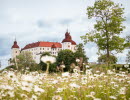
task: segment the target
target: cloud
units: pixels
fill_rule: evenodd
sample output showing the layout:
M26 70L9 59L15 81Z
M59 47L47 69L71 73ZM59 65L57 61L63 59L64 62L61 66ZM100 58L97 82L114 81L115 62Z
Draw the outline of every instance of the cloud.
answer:
M80 36L82 36L93 29L93 25L96 21L93 19L88 19L86 13L86 8L89 6L93 5L93 4L95 0L53 0L55 1L49 0L1 0L0 3L0 10L1 8L0 15L0 46L1 44L0 51L0 58L6 57L8 59L10 56L11 49L10 49L13 43L15 35L17 38L17 40L20 47L23 48L26 44L39 41L52 41L61 42L64 37L67 28L72 36L73 40L77 42L78 43L83 42L80 38ZM130 2L129 0L121 1L123 0L113 0L116 2L122 3L125 8L125 15L127 19L125 23L123 24L127 27L124 31L121 36L124 37L130 33L129 27L130 25L130 6L128 5ZM90 43L86 45L85 46L86 54L90 57L89 61L95 61L97 60L97 56L96 51L97 53L97 48L95 44L91 43ZM120 53L120 57L124 57L121 55ZM124 55L125 57L125 53L123 53Z

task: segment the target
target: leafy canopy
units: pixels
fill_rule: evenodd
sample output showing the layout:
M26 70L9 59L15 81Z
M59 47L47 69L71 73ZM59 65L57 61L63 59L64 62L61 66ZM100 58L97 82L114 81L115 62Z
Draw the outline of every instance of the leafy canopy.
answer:
M101 63L106 63L107 61L107 55L106 54L104 55L100 55L100 57L98 57L98 62ZM117 58L113 55L110 55L110 62L109 60L110 64L115 64L117 62Z
M65 71L68 71L70 69L70 65L75 62L75 59L74 54L71 50L65 49L67 50L62 50L58 53L57 60L57 64L61 64L63 62L65 65L66 66Z
M95 42L97 45L99 49L99 51L102 50L107 52L107 57L109 57L109 53L114 50L114 51L119 52L121 52L124 48L124 43L125 39L120 37L119 35L120 35L125 27L124 25L123 27L123 21L125 21L125 17L123 16L124 12L124 8L121 7L123 6L119 4L115 4L113 1L109 0L96 0L93 6L87 8L87 14L89 19L94 18L95 18L96 22L96 24L94 24L94 30L89 32L84 36L81 36L81 37L84 41L84 43L91 42Z
M13 62L18 64L18 70L23 70L21 69L25 70L27 68L31 71L32 70L36 70L37 69L37 65L33 59L31 52L27 51L23 51L25 52L21 52L17 57L16 55L16 63L14 58L13 61Z
M75 54L75 58L79 58L77 59L83 58L83 62L88 62L88 58L85 53L84 47L85 46L81 43L77 45L77 49L75 53L73 54Z

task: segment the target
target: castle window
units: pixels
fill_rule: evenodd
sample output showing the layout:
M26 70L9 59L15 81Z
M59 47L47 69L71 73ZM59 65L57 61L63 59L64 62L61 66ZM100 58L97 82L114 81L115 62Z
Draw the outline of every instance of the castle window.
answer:
M44 51L44 48L43 49Z
M16 52L17 54L17 51Z

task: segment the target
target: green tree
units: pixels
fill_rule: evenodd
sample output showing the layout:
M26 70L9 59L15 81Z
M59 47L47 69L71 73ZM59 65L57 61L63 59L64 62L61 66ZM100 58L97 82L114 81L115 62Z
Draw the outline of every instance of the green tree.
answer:
M41 67L39 68L43 71L46 71L47 67L47 64L43 62L40 60L39 66ZM50 72L56 72L56 63L52 63L54 64L50 64L49 71ZM41 57L43 56L47 56L45 55L49 56L53 56L49 53L51 52L46 52L42 53Z
M126 46L129 50L130 48L130 35L126 36Z
M126 54L127 58L126 56L126 62L129 63L130 63L130 52L129 50L127 56Z
M65 66L65 71L71 70L70 69L70 65L75 62L75 59L74 54L71 50L65 49L67 50L62 50L58 53L57 60L57 64L61 64L63 62L64 63L66 67Z
M98 62L101 63L106 63L107 61L107 55L106 54L104 55L100 55L102 56L98 57ZM117 62L117 58L113 55L109 55L110 57L110 62L109 60L110 64L115 64Z
M95 18L96 22L96 24L94 24L94 30L88 33L84 36L81 36L81 37L84 41L84 43L91 42L95 42L97 44L99 51L105 51L107 55L107 61L109 65L110 56L110 53L113 51L119 52L123 52L121 51L124 50L125 45L124 43L125 39L118 36L120 35L120 34L123 30L125 28L122 23L125 21L125 17L123 17L124 12L124 8L122 8L122 5L114 3L113 1L109 0L96 0L93 6L87 8L87 14L89 19L94 18Z
M21 53L17 56L16 57L16 62L18 66L18 70L24 69L25 70L27 68L29 68L29 70L33 70L37 69L37 65L33 59L31 52L27 51L25 51ZM15 63L15 60L14 61Z
M81 59L79 58L83 58L83 62L87 63L88 62L88 58L85 53L84 47L85 46L81 43L77 45L77 49L75 53L74 52L75 58Z

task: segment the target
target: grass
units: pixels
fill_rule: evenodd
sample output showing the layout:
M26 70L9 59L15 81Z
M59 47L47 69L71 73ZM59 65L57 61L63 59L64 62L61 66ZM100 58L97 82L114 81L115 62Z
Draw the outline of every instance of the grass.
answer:
M14 70L12 71L4 71L0 73L0 100L115 100L113 99L120 100L129 100L130 98L130 77L128 76L128 72L121 71L118 73L115 72L115 70L107 70L105 71L97 68L95 69L87 69L85 74L75 73L69 73L67 72L59 74L60 73L47 74L43 72L38 73L40 72L34 71L36 72L28 72L27 70L25 74L21 74L21 73Z

